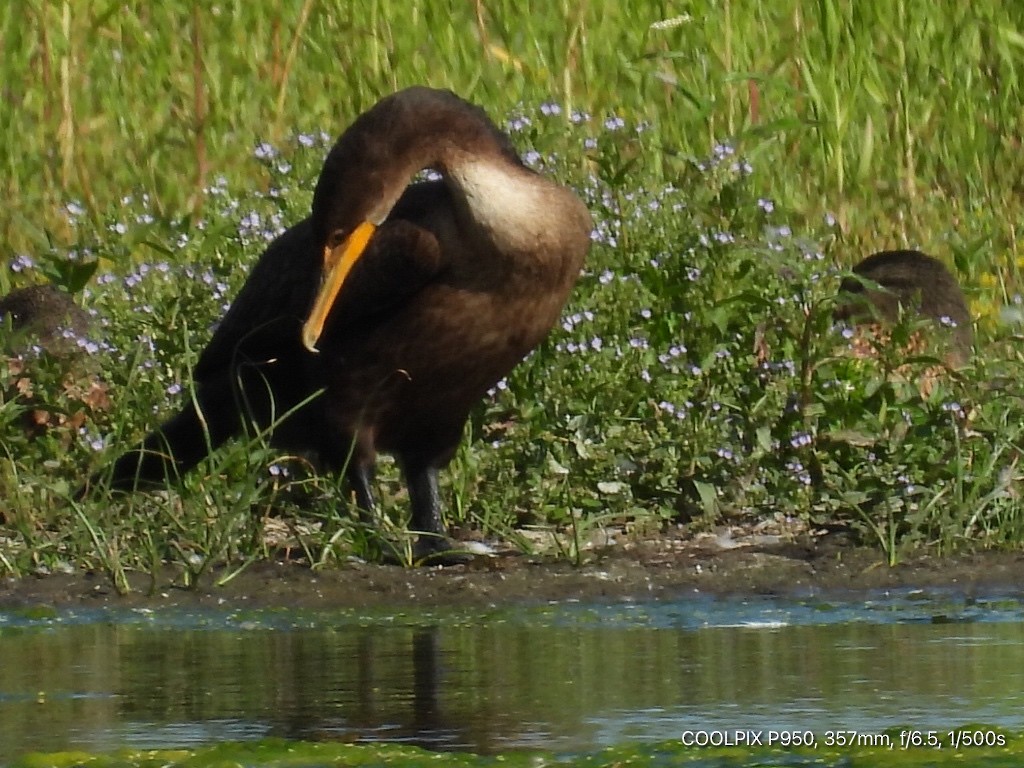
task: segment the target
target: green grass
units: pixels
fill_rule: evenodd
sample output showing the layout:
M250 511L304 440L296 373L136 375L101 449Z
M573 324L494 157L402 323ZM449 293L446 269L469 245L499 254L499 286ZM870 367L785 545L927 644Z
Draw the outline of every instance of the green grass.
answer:
M1020 153L1024 8L869 2L673 3L376 2L309 2L254 4L34 3L0 9L5 109L0 112L3 256L0 289L48 278L75 289L97 316L94 356L113 404L106 410L65 385L64 363L0 364L0 498L4 498L0 569L18 574L69 567L102 567L120 584L124 568L150 570L170 560L192 581L213 561L244 562L271 554L259 533L266 518L282 519L317 563L374 546L372 534L351 521L338 481L306 473L302 460L235 443L167 494L70 502L70 492L189 396L189 368L270 235L307 214L313 181L330 140L380 95L416 82L451 87L508 124L521 151L537 150L541 168L578 189L594 213L600 236L563 325L476 414L446 482L446 499L455 519L507 537L523 522L576 531L610 520L705 525L786 515L815 524L851 524L895 561L910 547L1019 546L1024 530L1019 484L1022 358L1000 313L1019 302ZM919 246L957 268L977 316L981 354L974 366L922 398L915 384L886 375L899 360L865 365L837 353L843 342L828 328L837 272L874 249ZM28 408L65 416L32 440L23 429ZM406 508L396 474L384 466L382 496L389 512ZM33 399L17 393L28 377Z

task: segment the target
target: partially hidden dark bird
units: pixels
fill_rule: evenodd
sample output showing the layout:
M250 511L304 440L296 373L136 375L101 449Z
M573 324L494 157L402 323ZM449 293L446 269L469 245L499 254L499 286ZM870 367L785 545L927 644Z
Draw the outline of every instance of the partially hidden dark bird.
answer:
M100 377L99 366L88 351L87 336L94 328L91 316L77 305L69 294L52 284L38 284L17 289L0 298L0 360L6 368L7 378L0 385L0 401L17 401L22 413L17 423L23 435L34 438L60 428L58 435L65 445L91 417L109 408L108 386Z
M354 121L330 150L315 188L311 215L276 239L261 257L193 370L195 400L114 464L112 486L133 489L140 481L159 482L191 469L209 452L253 423L263 429L273 425L271 445L316 454L324 470L344 471L361 511L374 513L373 472L378 451L395 455L410 493L412 530L419 533L413 554L420 560L450 550L438 490L438 473L453 457L472 407L543 340L557 321L582 268L590 244L591 216L575 193L525 166L507 136L477 107L447 91L414 86L384 98ZM410 183L425 168L439 172L440 180Z
M873 253L852 268L853 276L844 278L840 285L840 297L834 313L836 319L849 321L860 328L869 328L884 334L884 326L897 322L902 313L932 321L937 327L933 336L943 333L942 328L948 328L948 342L943 345L943 354L948 364L956 367L965 365L971 357L973 345L973 331L970 313L964 294L955 277L940 260L915 250L895 250ZM920 353L928 345L928 340L923 337L916 339L918 348L910 351Z
M87 313L76 305L69 294L50 284L38 284L17 289L0 298L0 324L9 321L13 332L31 337L45 348L73 346L63 339L63 332L67 330L77 337L85 335L90 327L90 319Z

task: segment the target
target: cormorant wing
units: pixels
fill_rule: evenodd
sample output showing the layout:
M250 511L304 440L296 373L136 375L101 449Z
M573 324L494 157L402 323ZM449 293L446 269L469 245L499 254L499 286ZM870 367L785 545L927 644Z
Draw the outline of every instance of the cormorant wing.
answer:
M234 367L234 360L262 361L279 355L281 351L299 343L301 328L309 309L320 280L322 258L316 247L311 221L307 218L287 230L272 242L260 258L201 355L193 374L194 380L200 382Z
M259 362L294 353L301 344L301 327L309 312L322 275L322 252L315 237L309 217L285 231L266 248L202 354L192 375L198 383L233 368L238 360ZM394 311L428 284L445 266L441 246L431 227L450 216L452 203L447 187L441 182L411 184L387 220L377 230L347 280L328 318L329 333L345 333Z
M411 184L396 204L388 218L375 232L364 255L354 266L337 298L327 322L325 332L329 334L342 334L384 315L394 313L442 272L447 263L436 232L451 225L453 205L451 194L444 182L434 181Z

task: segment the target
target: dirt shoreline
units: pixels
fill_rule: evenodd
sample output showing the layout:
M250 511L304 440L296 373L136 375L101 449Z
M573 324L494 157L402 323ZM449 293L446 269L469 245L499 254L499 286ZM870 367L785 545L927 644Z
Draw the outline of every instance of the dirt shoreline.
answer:
M215 584L223 572L208 573L194 590L179 587L170 573L154 585L148 574L129 574L132 592L121 596L106 576L95 572L0 579L0 610L35 606L72 607L115 607L202 606L228 609L238 607L363 608L367 609L505 606L567 600L600 601L667 599L691 595L718 596L792 596L867 592L903 588L950 589L967 594L1011 590L1024 584L1024 552L987 551L944 557L925 555L908 557L890 568L879 550L832 543L827 538L759 545L728 542L726 547L712 537L696 541L661 539L620 546L590 553L588 563L577 567L563 560L508 553L493 557L479 557L467 565L413 569L356 562L315 571L300 562L255 562L222 587Z

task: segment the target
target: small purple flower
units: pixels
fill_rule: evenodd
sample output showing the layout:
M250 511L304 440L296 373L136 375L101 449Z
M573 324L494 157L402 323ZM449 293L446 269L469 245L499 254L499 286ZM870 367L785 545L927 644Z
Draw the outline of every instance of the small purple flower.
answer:
M251 212L243 217L239 224L239 228L240 234L244 234L253 232L259 229L262 223L261 216L256 212Z
M92 355L96 354L100 349L99 345L94 341L84 338L78 338L76 341L76 345L85 351L87 354Z
M799 448L805 446L810 445L812 441L812 436L808 433L798 433L791 438L790 443L793 448Z
M763 198L758 198L758 206L766 213L771 213L775 210L775 205L773 201L769 199Z
M556 116L562 114L562 109L559 104L552 102L546 102L540 105L540 109L541 113L546 116Z
M611 132L619 130L625 127L625 122L623 118L613 115L606 119L604 123L604 126L606 130Z
M812 482L810 475L805 469L801 462L791 461L785 465L787 470L796 477L797 481L806 486L810 486Z
M256 147L253 153L256 158L262 160L269 160L276 156L276 151L272 145L267 142L261 142Z
M92 435L84 426L78 431L87 442L89 446L94 452L98 452L102 450L106 447L106 441L104 437L100 435Z
M34 260L29 255L22 253L16 255L9 265L12 272L21 273L22 271L35 268L36 264Z
M524 153L523 158L524 163L530 166L538 166L541 161L541 155L538 151L531 149Z
M166 388L166 394L170 396L176 396L181 392L182 388L179 383L173 383Z
M520 115L510 119L507 124L509 132L521 132L531 125L530 119L524 115Z

